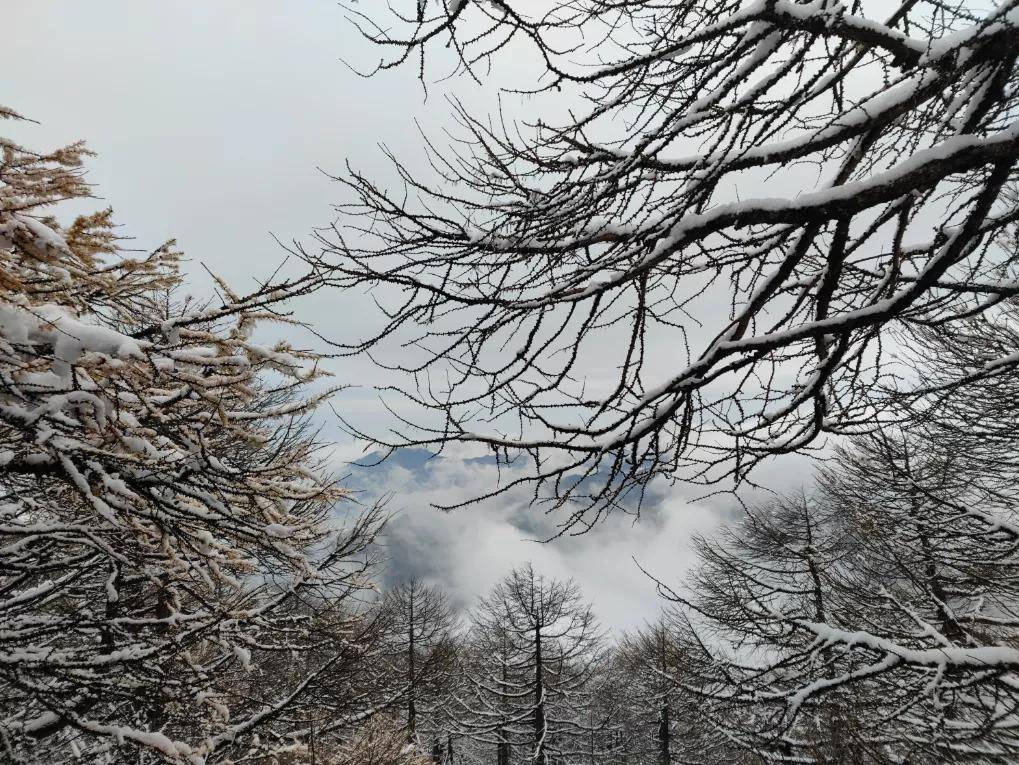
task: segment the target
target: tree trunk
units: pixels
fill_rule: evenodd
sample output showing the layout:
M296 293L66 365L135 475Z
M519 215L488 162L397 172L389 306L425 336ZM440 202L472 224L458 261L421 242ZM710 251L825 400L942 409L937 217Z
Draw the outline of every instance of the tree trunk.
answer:
M535 628L535 658L536 664L535 689L534 732L535 747L534 752L534 764L539 765L547 765L547 758L545 748L546 723L544 706L543 665L542 648L540 627L536 621Z
M666 688L663 694L658 733L659 753L658 760L660 765L669 765L671 761L671 725L668 689ZM659 626L658 633L660 668L663 678L668 676L667 636L663 626Z
M416 731L416 714L415 699L416 679L415 656L414 611L414 586L412 582L408 602L409 606L408 621L408 679L409 683L408 694L408 730L409 736L413 741Z
M669 765L671 762L671 750L670 711L667 699L661 707L658 735L659 750L658 761L660 765Z

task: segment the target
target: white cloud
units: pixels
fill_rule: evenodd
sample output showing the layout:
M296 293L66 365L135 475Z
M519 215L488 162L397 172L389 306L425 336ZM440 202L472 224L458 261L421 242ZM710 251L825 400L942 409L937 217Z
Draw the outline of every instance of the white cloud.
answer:
M446 588L458 604L468 607L513 567L529 561L546 576L575 579L607 628L628 629L655 617L661 605L652 582L640 571L633 558L664 581L679 582L693 559L688 544L693 533L710 533L724 517L724 510L704 504L691 504L678 497L654 497L639 520L618 512L590 532L580 536L565 536L548 543L538 542L555 534L563 511L547 514L539 507L529 506L530 488L522 487L480 505L449 512L437 511L431 505L457 502L493 488L498 476L493 466L449 458L431 460L422 470L386 464L379 468L356 473L350 484L365 488L369 494L392 493L390 508L398 513L388 533L389 572L392 579L415 574Z

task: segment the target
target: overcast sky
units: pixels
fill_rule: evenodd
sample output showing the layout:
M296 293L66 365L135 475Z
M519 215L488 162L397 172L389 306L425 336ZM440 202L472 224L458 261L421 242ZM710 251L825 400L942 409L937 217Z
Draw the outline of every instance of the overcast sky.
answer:
M340 190L321 170L339 174L348 159L364 170L384 176L386 169L378 144L383 143L408 162L421 161L416 123L432 136L449 122L446 92L483 107L493 101L495 89L462 82L432 85L426 102L413 66L361 79L343 61L369 69L379 54L359 38L339 6L330 0L99 0L35 0L10 3L4 14L10 29L0 55L8 80L1 102L41 124L5 125L6 134L33 148L55 147L83 137L98 155L89 166L89 178L138 247L150 248L174 236L191 258L195 293L208 289L198 264L204 264L239 287L274 270L284 254L270 234L289 241L333 220ZM576 577L608 626L625 629L653 616L658 607L654 590L630 559L633 554L665 579L678 580L690 560L686 545L692 532L708 533L728 511L726 503L691 505L682 492L660 490L645 520L635 527L624 517L581 539L545 546L527 540L549 526L517 496L449 516L428 509L428 501L470 496L492 483L489 468L450 459L416 472L388 469L383 480L358 479L371 490L392 492L391 509L403 512L393 529L391 576L415 572L443 584L465 605L513 565L529 559L549 575ZM367 297L320 295L296 308L327 336L349 338L372 320ZM360 424L381 424L384 416L369 388L380 379L366 364L353 362L335 371L343 380L368 386L343 398L341 407L358 415ZM807 479L807 462L789 460L778 471L760 476L779 489ZM535 75L524 55L510 60L501 74L527 80ZM347 457L356 447L338 437L338 455ZM338 432L326 419L327 432Z

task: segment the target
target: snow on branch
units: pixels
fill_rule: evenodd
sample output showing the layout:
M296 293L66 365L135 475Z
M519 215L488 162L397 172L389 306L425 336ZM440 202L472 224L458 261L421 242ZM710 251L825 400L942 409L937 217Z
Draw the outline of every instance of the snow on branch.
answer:
M85 150L79 144L45 155L4 143L0 177L0 736L11 761L100 762L114 749L132 761L210 764L254 752L263 758L294 747L286 732L304 730L310 696L321 692L322 675L348 673L362 607L351 601L370 585L371 545L383 520L378 508L351 510L348 524L337 523L333 511L348 495L333 479L308 415L331 394L319 355L286 342L264 342L259 326L272 321L298 325L286 302L321 287L321 275L313 267L297 278L272 280L243 295L219 282L220 300L204 305L182 297L181 254L171 242L139 258L119 251L108 210L62 226L46 213L49 205L90 194L81 174ZM273 673L273 683L250 690L282 652L301 657L304 669ZM327 624L344 638L324 642L319 632ZM360 706L336 702L338 713L352 716Z
M423 14L363 10L358 23L394 65L420 54L422 66L447 43L465 70L480 78L480 63L523 50L536 51L548 72L540 83L519 82L534 114L483 116L454 103L463 136L452 150L427 142L431 176L393 160L402 184L387 189L354 169L344 176L346 224L323 232L314 259L333 268L329 281L346 289L375 289L385 317L384 330L342 347L404 374L383 391L401 417L394 436L350 429L386 447L481 444L507 460L523 451L535 465L536 496L556 507L577 501L588 510L568 513L563 528L581 528L657 476L708 483L748 480L755 465L772 456L815 447L829 434L859 433L873 426L905 382L886 347L903 333L961 322L1017 294L1016 249L1001 244L1016 220L1013 189L1019 136L1014 82L1019 5L1011 0L982 13L920 0L892 4L881 19L867 16L861 3L715 0L527 3L427 4ZM987 374L1015 367L1015 357L988 360Z

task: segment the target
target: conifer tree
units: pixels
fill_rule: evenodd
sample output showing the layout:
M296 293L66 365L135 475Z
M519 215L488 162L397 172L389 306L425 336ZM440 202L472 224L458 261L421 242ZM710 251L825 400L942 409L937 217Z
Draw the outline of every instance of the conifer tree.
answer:
M529 563L510 572L473 611L470 658L467 665L468 685L458 710L464 733L493 746L498 764L523 763L545 765L582 756L592 726L587 713L591 703L592 681L596 673L604 639L593 614L574 583L548 579L535 572Z
M444 703L454 681L458 617L442 590L413 578L394 586L386 595L383 607L386 624L384 640L386 660L394 677L394 685L403 689L405 694L406 727L410 740L422 744L435 737L435 747L439 747L438 736L448 728Z
M200 763L263 757L302 745L305 726L296 708L309 690L343 661L343 653L310 653L317 640L298 602L339 604L369 584L369 546L382 520L377 508L349 512L345 524L333 513L346 494L330 477L325 454L306 416L331 394L318 354L263 338L265 324L298 325L286 303L318 288L321 274L311 267L295 277L273 278L242 294L219 280L217 298L203 303L182 295L181 254L171 241L146 254L122 251L108 209L62 225L52 214L57 203L91 195L82 170L87 152L81 143L43 154L0 139L0 670L0 758L13 763L102 761ZM310 657L255 697L243 691L272 656Z

